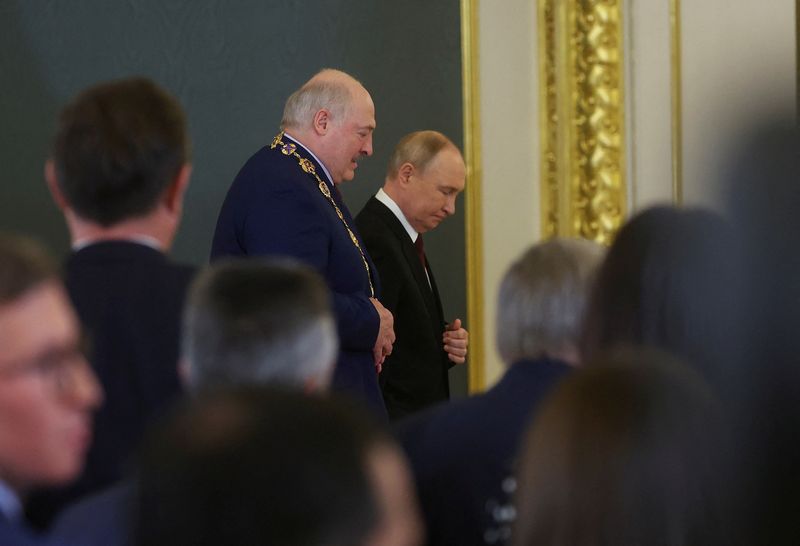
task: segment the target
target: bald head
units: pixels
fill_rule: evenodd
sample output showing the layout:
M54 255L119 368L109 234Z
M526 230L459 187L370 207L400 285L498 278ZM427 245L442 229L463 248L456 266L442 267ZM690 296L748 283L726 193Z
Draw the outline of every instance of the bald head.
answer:
M339 70L324 69L314 76L287 99L281 127L293 138L297 139L321 161L335 184L352 179L361 157L372 155L372 134L376 126L374 104L368 91L353 77Z
M353 99L368 93L360 82L348 74L339 70L326 68L320 71L293 93L286 101L281 125L284 130L291 132L303 131L312 128L314 117L317 112L323 109L328 110L333 119L343 119L346 115Z

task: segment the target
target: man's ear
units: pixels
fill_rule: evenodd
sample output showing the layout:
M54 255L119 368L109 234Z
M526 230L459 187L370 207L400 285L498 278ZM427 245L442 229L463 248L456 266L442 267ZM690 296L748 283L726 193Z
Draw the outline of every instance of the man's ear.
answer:
M406 185L410 183L410 177L415 174L415 169L414 165L408 162L402 164L398 170L398 174L401 184Z
M182 205L185 192L188 186L192 170L191 164L185 162L180 168L175 178L166 191L164 203L168 211L179 214L182 209Z
M44 176L52 198L59 209L63 211L70 207L69 206L59 186L57 172L53 159L51 158L46 161L44 169Z
M331 122L330 112L324 108L317 111L313 119L313 127L316 133L320 135L323 135L327 133L330 126Z

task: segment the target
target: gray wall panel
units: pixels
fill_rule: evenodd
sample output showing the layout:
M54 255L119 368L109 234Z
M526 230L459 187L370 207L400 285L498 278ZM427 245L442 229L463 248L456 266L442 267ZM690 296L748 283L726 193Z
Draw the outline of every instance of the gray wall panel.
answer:
M148 75L175 93L187 109L194 146L194 176L186 197L185 216L173 251L178 260L205 263L217 214L228 185L247 158L276 133L285 97L320 67L337 67L356 75L372 93L376 106L375 155L361 164L356 179L342 186L345 197L354 215L381 184L386 161L395 142L406 132L426 128L439 129L460 144L462 131L459 1L417 0L272 0L268 1L156 0L0 0L0 228L33 234L47 242L55 252L65 253L68 241L61 217L49 198L41 174L58 109L77 91L96 81L136 74ZM464 229L462 210L425 239L449 316L465 316ZM465 391L465 375L462 369L453 374L457 393Z

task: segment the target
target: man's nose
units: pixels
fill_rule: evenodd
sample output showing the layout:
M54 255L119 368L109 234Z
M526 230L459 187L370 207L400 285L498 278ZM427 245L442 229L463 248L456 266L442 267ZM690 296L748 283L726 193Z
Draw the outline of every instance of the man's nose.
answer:
M91 366L84 359L81 364L72 368L72 376L67 387L69 399L82 408L95 409L104 401L104 395L103 390Z
M454 214L456 209L455 206L456 196L452 196L447 198L447 200L444 207L444 211L449 215L453 215Z
M373 150L372 135L370 134L367 138L364 144L364 146L362 146L361 152L363 155L370 156L373 154Z

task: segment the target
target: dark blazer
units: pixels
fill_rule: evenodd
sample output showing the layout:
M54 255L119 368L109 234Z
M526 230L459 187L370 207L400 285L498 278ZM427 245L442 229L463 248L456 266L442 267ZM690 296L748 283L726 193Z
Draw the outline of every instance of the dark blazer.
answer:
M37 524L47 523L59 508L77 497L104 487L120 479L127 461L139 442L147 425L160 414L181 390L177 369L179 354L181 316L187 288L194 271L191 267L173 264L160 252L144 245L131 242L114 241L96 243L73 253L66 262L65 284L89 339L89 360L104 390L104 400L94 418L94 435L84 471L75 484L66 489L35 496L29 510L30 518Z
M50 536L67 544L79 546L129 546L134 544L133 536L134 530L133 513L136 501L134 480L126 480L105 490L90 496L67 508L59 517L54 525Z
M385 410L378 384L372 352L380 323L378 314L370 300L369 279L360 254L331 204L321 192L315 179L301 169L296 158L282 153L280 147L266 146L254 154L239 172L228 192L219 215L211 251L211 261L227 256L279 255L293 257L311 266L322 275L331 291L333 308L340 340L340 352L333 379L333 387L359 396L385 417ZM322 168L302 147L297 146L297 152L313 163L317 173L326 183L351 229L358 235L355 224L338 191L326 177ZM377 274L367 254L377 298L379 289ZM284 142L293 142L284 135Z
M443 404L399 422L394 430L410 460L428 530L428 544L462 546L506 543L513 515L510 499L516 485L512 474L518 446L538 404L570 369L565 363L547 359L518 362L512 365L498 384L483 394Z
M412 241L402 224L392 211L373 196L357 216L356 222L380 275L382 283L381 303L393 313L396 338L392 353L386 360L379 378L389 415L394 420L449 398L448 370L451 364L443 348L442 336L445 328L441 302L433 273L428 265L428 280Z
M5 546L57 546L63 544L46 538L38 536L31 531L18 524L10 522L0 513L0 545Z

